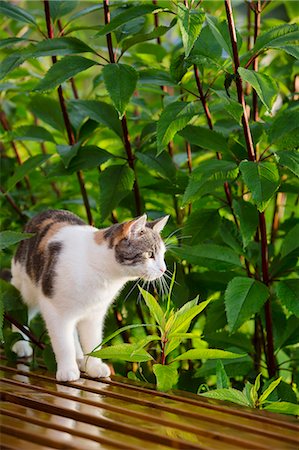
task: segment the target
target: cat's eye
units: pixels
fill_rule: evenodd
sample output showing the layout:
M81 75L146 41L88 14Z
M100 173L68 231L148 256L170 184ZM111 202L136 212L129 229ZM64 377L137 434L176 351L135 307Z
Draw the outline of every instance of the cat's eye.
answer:
M150 252L147 253L147 257L150 258L154 258L154 253L150 251Z

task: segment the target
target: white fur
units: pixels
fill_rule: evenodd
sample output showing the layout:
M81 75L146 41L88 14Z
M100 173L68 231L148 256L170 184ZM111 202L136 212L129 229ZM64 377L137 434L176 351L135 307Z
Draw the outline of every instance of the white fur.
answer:
M19 289L25 302L29 307L29 314L37 308L41 311L47 327L57 362L57 369L56 378L60 381L70 381L78 379L80 375L79 367L93 378L110 376L110 368L98 358L82 356L91 352L102 340L102 334L105 315L109 307L123 286L129 281L140 277L150 280L160 277L166 269L164 259L165 245L155 259L149 258L145 265L135 266L123 266L116 261L114 254L114 249L109 249L107 243L97 244L94 239L94 234L98 230L90 226L78 226L72 225L63 227L49 242L60 241L63 246L55 268L56 273L53 296L49 298L45 296L40 285L35 285L28 276L22 265L18 262L12 264L12 284ZM15 345L14 350L21 356L29 355L28 342L20 341L24 344Z

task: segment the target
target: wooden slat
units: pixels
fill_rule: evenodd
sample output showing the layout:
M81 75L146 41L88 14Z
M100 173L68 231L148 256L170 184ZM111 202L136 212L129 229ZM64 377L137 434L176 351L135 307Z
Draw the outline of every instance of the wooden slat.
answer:
M180 449L223 450L299 450L299 425L295 419L260 411L256 412L245 408L231 407L190 394L182 393L161 393L149 388L127 382L116 377L111 380L94 381L85 376L77 382L67 383L57 382L54 377L41 370L31 372L27 364L9 367L5 361L0 368L3 372L2 391L3 406L1 411L4 418L4 436L8 436L22 424L26 432L22 440L34 443L33 437L39 429L39 449L46 445L51 448L62 448L62 439L50 443L54 432L67 437L74 448L80 444L82 449L120 449L128 450L147 449L164 450L174 448Z

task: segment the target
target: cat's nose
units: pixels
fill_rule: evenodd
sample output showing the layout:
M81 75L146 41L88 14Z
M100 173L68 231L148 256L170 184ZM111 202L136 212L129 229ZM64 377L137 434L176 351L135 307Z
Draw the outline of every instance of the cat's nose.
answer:
M163 274L166 270L166 266L165 265L161 267L160 270Z

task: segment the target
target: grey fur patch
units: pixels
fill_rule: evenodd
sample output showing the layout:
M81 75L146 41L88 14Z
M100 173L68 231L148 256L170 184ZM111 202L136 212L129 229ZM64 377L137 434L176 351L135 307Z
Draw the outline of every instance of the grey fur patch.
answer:
M133 235L131 238L125 238L119 241L115 248L115 255L116 259L120 264L127 265L135 265L144 263L147 258L143 255L146 253L152 253L154 258L161 247L162 240L159 234L155 232L149 228L145 228L142 233L141 233L136 236Z
M47 262L43 273L42 280L42 289L44 294L48 297L52 297L54 293L54 279L56 275L56 271L55 269L58 259L60 253L63 247L61 242L54 242L49 244L47 252L48 253L47 258Z

